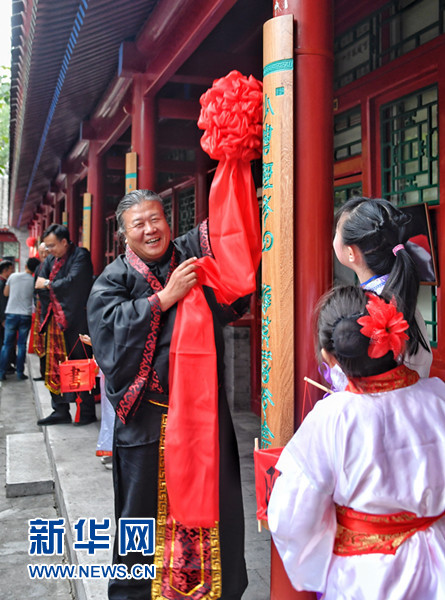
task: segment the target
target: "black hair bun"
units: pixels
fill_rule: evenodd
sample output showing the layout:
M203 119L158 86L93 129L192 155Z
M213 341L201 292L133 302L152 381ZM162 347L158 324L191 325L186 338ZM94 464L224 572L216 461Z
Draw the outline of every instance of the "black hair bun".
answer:
M357 322L357 316L342 318L334 327L332 334L332 340L336 356L339 358L352 358L360 356L367 355L370 339L362 334L360 332L360 326Z

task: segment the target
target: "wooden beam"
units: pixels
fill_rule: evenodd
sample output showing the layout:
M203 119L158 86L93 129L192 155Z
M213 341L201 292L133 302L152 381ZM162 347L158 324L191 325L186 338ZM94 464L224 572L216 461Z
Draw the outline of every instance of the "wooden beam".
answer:
M110 117L114 115L119 108L127 103L129 99L127 97L132 83L129 79L121 77L115 77L108 87L96 109L93 116L93 121L98 118Z
M88 167L87 154L88 146L87 144L86 149L86 153L75 157L70 156L62 160L61 164L61 168L62 172L66 173L69 178L71 178L71 186L75 183L80 179L84 178L86 174Z
M201 108L198 100L182 100L163 98L158 99L158 119L171 119L198 120Z
M84 121L80 123L79 130L79 140L84 141L88 141L99 140L99 133L91 122L92 121Z
M179 83L186 83L202 85L211 85L215 79L225 76L229 72L236 69L248 77L251 74L261 78L262 74L262 66L261 55L238 54L223 52L197 52L192 55L178 70L171 78L171 81Z
M215 76L203 75L199 73L181 74L177 72L170 77L169 81L173 83L183 84L196 85L208 88L212 86Z
M67 175L61 169L61 165L60 163L59 171L55 179L55 183L59 188L63 188L66 187L66 183Z
M105 165L107 170L111 170L122 171L123 175L125 172L125 156L106 156L106 158Z
M11 16L11 28L13 28L21 26L24 22L24 16L25 16L24 12L18 12Z
M119 48L118 69L118 77L131 78L133 74L145 72L146 66L146 59L139 51L135 43L133 42L125 41L121 43Z
M104 198L108 198L115 197L120 200L124 195L126 193L125 188L125 175L123 172L122 177L121 186L116 184L114 181L112 182L105 181L103 185L103 190Z
M45 209L50 206L53 206L55 203L55 194L50 192L48 192L43 196L42 203L42 204Z
M113 144L115 140L122 136L131 125L131 115L125 112L122 107L126 104L131 96L131 89L129 85L125 87L125 95L119 100L120 104L114 108L112 114L108 114L105 108L111 100L108 98L100 105L104 116L99 116L97 112L89 122L85 133L85 122L82 123L85 137L89 138L94 135L92 139L80 139L68 155L67 162L62 161L64 168L69 168L70 172L77 173L79 159L86 160L87 153L90 141L97 140L99 143L99 148L101 155Z
M166 121L158 125L157 133L156 146L164 148L180 148L193 149L199 147L201 137L203 132L197 128L185 127L178 127L178 124L171 121Z
M236 0L214 0L210 2L206 0L173 0L169 2L159 2L144 27L136 42L139 52L148 59L147 82L145 94L154 94L159 90L198 47L236 2Z
M165 160L161 160L157 162L157 171L169 173L177 173L181 174L194 175L196 171L196 166L194 162L188 161Z

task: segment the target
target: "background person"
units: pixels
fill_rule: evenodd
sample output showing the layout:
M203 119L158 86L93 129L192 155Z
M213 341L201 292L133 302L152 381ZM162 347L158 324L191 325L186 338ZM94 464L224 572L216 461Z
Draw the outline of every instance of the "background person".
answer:
M8 299L3 293L8 278L14 271L14 264L9 260L2 260L0 263L0 349L3 344L4 337L5 311ZM11 351L10 362L6 371L6 373L15 373L16 352L14 343Z
M50 390L53 412L48 416L39 420L38 425L52 425L72 422L68 402L75 402L78 395L80 401L76 412L75 425L85 425L96 421L94 396L89 392L69 393L61 394L58 364L66 359L68 355L73 359L85 358L85 351L79 342L79 334L87 332L86 305L92 282L92 265L89 250L77 247L70 241L68 228L53 223L43 234L42 238L51 256L45 260L42 270L35 284L37 290L48 290L48 296L41 295L41 318L40 333L44 332L46 337L46 348L45 385Z
M323 359L332 365L337 362L348 378L348 388L317 402L283 451L276 467L281 473L275 483L268 508L268 522L275 544L295 589L322 592L324 600L386 600L419 599L440 600L445 597L445 391L445 384L437 378L419 378L419 374L397 360L403 352L408 324L397 308L379 297L356 287L345 287L334 290L323 299L318 320L318 342Z
M100 429L96 449L96 456L100 457L102 463L106 469L112 470L112 454L115 416L115 412L111 404L106 396L105 379L103 373L99 369L101 409ZM79 337L82 342L90 346L92 345L90 336L85 334L80 334Z
M32 306L34 287L34 281L33 274L40 261L36 258L29 258L26 263L24 273L12 273L7 280L3 293L8 299L5 311L5 334L0 356L0 380L6 379L6 371L8 367L12 348L15 346L17 339L17 348L16 371L17 379L24 380L28 378L24 373L24 369L26 356L26 345L32 318Z

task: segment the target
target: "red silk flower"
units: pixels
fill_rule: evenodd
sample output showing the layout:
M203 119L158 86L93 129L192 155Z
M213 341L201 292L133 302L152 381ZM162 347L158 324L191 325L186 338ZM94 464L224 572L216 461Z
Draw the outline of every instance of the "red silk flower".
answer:
M361 333L371 339L368 351L369 358L378 358L386 355L389 351L393 352L395 359L401 354L404 348L405 341L409 339L408 335L404 332L409 328L409 326L402 313L398 312L394 299L389 303L378 296L368 294L369 300L366 306L369 316L364 316L356 320L362 326Z
M262 84L252 76L246 77L234 70L224 77L214 81L213 86L201 96L200 101L202 107L197 126L205 131L201 139L201 146L210 157L216 160L235 158L248 161L261 157L262 131Z

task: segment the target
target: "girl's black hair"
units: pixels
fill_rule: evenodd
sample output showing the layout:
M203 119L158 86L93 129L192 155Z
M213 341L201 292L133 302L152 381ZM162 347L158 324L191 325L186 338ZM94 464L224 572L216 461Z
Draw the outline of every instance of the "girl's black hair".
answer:
M430 352L428 343L424 338L415 319L415 315L419 285L419 277L417 269L411 256L405 248L399 249L395 256L392 249L399 244L405 244L408 238L407 227L411 217L386 200L357 197L353 197L340 208L336 215L335 227L343 215L341 234L343 243L348 246L356 245L364 256L367 265L372 272L379 276L389 274L381 296L388 300L393 296L396 298L399 309L404 315L409 325L408 336L409 334L408 350L410 354L416 354L419 348L419 343Z
M365 336L360 332L361 326L357 323L357 319L368 314L366 307L368 299L364 290L355 286L342 286L333 289L322 297L318 305L317 329L318 335L318 351L324 348L327 352L335 357L344 373L349 377L365 377L386 372L397 366L392 350L384 356L373 360L368 355L370 338Z

